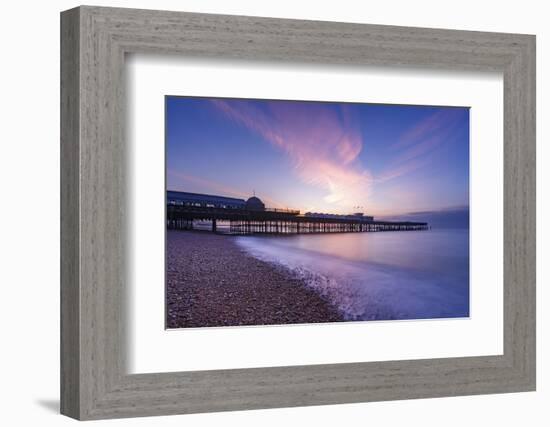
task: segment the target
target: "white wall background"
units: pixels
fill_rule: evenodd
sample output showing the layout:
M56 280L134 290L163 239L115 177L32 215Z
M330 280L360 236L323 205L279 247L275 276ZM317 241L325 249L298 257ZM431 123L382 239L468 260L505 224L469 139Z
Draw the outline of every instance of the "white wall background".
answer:
M0 87L0 252L0 312L2 329L0 359L3 370L0 380L1 421L3 425L68 425L72 420L58 415L59 303L59 11L76 6L79 2L58 0L46 2L32 1L3 3L1 24L2 56ZM511 1L488 1L464 0L453 2L415 0L377 2L302 0L259 1L255 0L194 0L120 1L94 1L98 5L325 20L537 34L538 76L538 218L543 219L549 215L549 170L542 167L550 160L549 127L543 119L549 117L548 76L550 72L550 29L544 2L535 0ZM528 393L327 406L109 421L110 425L125 426L168 425L208 426L305 425L328 426L350 423L360 425L459 426L491 424L501 426L544 426L549 424L550 372L545 359L549 358L548 305L549 290L543 285L550 280L549 270L543 266L550 256L548 223L538 221L538 392Z

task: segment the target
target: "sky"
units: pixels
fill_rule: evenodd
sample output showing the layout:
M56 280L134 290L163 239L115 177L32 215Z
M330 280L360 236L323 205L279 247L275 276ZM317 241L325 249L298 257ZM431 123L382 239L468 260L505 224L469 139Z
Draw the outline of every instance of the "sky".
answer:
M380 217L403 217L420 213L442 213L467 211L469 206L469 109L465 107L442 107L352 103L179 97L167 96L166 101L166 143L167 189L242 198L246 199L254 193L269 207L298 209L304 212L348 213L359 212Z

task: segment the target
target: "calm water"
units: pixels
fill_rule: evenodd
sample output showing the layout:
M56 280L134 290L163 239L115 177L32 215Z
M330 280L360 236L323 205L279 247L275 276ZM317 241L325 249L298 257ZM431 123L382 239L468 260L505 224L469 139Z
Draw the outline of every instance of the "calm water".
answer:
M373 320L465 317L469 316L469 233L467 229L444 229L424 231L365 233L350 233L280 236L242 236L236 238L238 244L253 256L286 268L306 281L306 283L324 295L337 306L348 320Z

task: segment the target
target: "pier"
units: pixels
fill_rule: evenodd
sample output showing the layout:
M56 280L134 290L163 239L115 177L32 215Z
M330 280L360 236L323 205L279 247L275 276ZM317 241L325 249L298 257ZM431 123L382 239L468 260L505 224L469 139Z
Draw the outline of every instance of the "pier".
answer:
M361 213L346 215L323 214L309 213L301 214L299 210L266 208L262 201L254 196L247 200L220 196L215 196L202 194L168 191L166 216L167 228L177 230L189 230L193 229L195 221L209 222L211 231L216 232L220 231L218 225L224 223L226 232L239 235L254 234L298 234L321 233L405 231L427 230L430 226L425 222L411 222L379 221L370 216L366 216Z

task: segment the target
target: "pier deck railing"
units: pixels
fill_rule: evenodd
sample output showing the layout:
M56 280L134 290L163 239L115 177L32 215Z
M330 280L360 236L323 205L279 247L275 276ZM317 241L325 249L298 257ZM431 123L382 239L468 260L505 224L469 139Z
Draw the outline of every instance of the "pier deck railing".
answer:
M329 218L298 215L299 211L280 209L272 209L259 211L242 209L206 207L182 206L167 204L167 228L172 229L188 230L193 228L193 221L209 221L213 232L218 232L218 221L229 222L228 231L232 234L290 234L352 232L405 231L424 230L429 228L428 223L421 222L374 221L363 218Z

